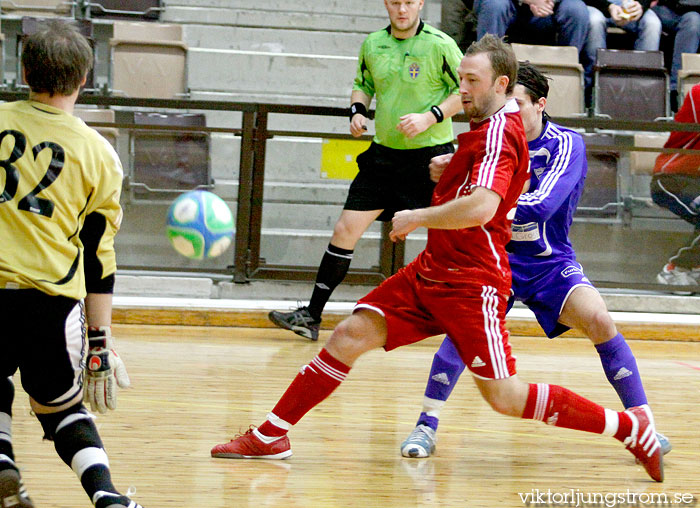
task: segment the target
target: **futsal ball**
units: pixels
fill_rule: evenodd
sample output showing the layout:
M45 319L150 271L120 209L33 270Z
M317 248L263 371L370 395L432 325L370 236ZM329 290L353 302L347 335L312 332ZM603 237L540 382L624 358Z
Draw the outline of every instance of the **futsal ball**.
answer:
M231 245L233 233L233 221L231 211L224 201L216 195L208 191L196 190L181 195L173 201L168 211L167 218L167 235L171 244L178 253L192 259L200 259L216 257L222 254Z

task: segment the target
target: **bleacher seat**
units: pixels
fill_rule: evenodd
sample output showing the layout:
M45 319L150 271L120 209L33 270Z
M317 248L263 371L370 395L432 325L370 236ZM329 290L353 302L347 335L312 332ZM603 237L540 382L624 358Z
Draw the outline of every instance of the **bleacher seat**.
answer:
M550 46L521 44L513 43L512 46L517 58L521 61L526 60L535 65L551 79L546 110L552 116L569 116L583 114L584 110L584 102L583 81L584 71L582 65L578 61L578 50L572 46Z
M113 36L110 40L110 87L115 94L124 94L130 97L158 98L171 99L184 97L186 90L186 67L187 47L183 40L182 25L136 22L114 21Z
M598 115L607 115L616 120L628 120L651 121L657 118L670 116L669 83L668 72L665 67L663 53L658 51L611 50L602 48L597 50L597 60L595 68L594 95L594 113Z
M163 9L161 0L95 0L89 2L90 12L90 17L112 19L138 19L146 21L157 21Z
M75 115L87 123L93 122L108 123L115 123L115 110L94 108L77 107L73 110ZM106 138L115 149L117 148L117 141L119 134L119 130L112 127L94 127L102 136Z
M211 185L209 158L209 134L204 132L186 132L175 130L150 130L134 130L131 135L131 168L129 180L133 198L152 199L154 194L181 192ZM204 114L179 113L156 113L134 112L134 124L154 126L202 127L206 126L206 118Z
M17 67L16 72L18 85L25 85L21 69L21 56L24 39L30 35L39 31L45 18L40 18L24 16L21 20L20 32L17 37L16 52L16 61ZM91 21L86 19L69 19L69 21L77 27L79 31L89 42L93 50L93 66L87 77L84 89L90 91L95 90L95 80L94 78L96 58L95 53L95 41L93 35L93 25Z
M617 213L617 209L614 205L620 201L617 172L620 155L619 151L615 150L615 136L607 133L582 133L587 148L586 153L588 168L585 186L577 208L577 215L591 217L608 217L613 216ZM603 147L595 150L589 148L593 145Z
M653 174L654 164L660 152L642 152L632 151L630 154L630 173L634 175L649 175ZM669 133L636 133L634 136L634 145L638 147L655 148L662 148L669 137Z
M73 17L76 3L77 2L69 0L0 0L0 8L4 14L15 16L64 16Z
M700 54L690 53L682 53L682 64L678 74L679 107L687 94L694 85L700 82Z

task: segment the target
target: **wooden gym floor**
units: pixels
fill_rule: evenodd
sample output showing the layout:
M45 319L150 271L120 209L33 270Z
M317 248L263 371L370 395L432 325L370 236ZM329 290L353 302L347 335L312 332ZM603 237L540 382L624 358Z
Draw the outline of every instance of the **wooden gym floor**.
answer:
M120 393L118 411L98 416L96 421L110 457L114 482L124 493L131 485L137 490L133 498L148 508L202 507L206 508L315 507L525 507L519 493L549 492L555 502L564 494L667 494L669 501L688 499L679 506L694 506L700 499L700 342L630 341L640 367L659 430L669 436L675 448L665 461L666 483L654 484L618 441L495 414L481 399L469 375L465 374L442 413L436 456L428 459L402 459L398 446L415 425L433 353L440 343L437 337L391 353L375 351L360 359L344 384L327 400L306 416L290 433L294 456L284 461L211 459L209 448L262 421L302 365L317 353L331 332L323 331L318 344L277 329L219 327L118 325L113 329L131 377L133 388ZM587 340L572 338L555 339L511 337L520 375L526 380L561 384L608 407L619 409L621 404L603 374L595 351ZM16 454L27 488L38 507L87 508L91 506L72 471L57 458L52 444L41 440L42 433L17 379L13 432Z

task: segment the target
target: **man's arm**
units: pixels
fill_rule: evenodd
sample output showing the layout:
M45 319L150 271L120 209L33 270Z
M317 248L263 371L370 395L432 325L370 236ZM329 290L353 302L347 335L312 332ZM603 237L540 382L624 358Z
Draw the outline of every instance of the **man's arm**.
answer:
M353 90L351 94L351 105L358 103L364 105L364 111L353 114L351 112L350 129L351 134L355 137L359 137L365 133L367 129L367 122L368 118L365 113L368 112L371 101L371 97L361 90Z
M488 223L494 216L501 201L501 196L495 192L484 187L476 187L470 195L457 198L441 205L412 210L404 210L396 213L392 220L393 229L389 235L393 241L404 240L407 234L419 227L425 227L435 229L460 229L478 226Z
M90 404L92 410L104 413L109 409L116 409L117 387L126 388L131 384L124 364L114 349L114 340L111 334L112 312L112 300L116 267L111 265L112 241L114 230L108 226L109 222L102 213L94 212L87 215L80 237L84 247L84 268L87 293L85 300L85 310L88 327L88 353L86 363L84 390L84 401ZM108 238L107 247L103 242L104 237ZM103 260L109 265L104 267Z
M115 151L106 141L102 140L105 151L95 185L94 197L89 204L88 213L79 236L84 248L84 272L87 295L85 300L88 329L88 350L85 373L84 400L89 403L93 411L105 412L116 407L117 387L126 388L130 383L128 375L121 359L114 350L114 341L111 335L111 323L112 301L116 269L116 258L114 250L114 237L121 224L122 210L119 203L123 174L121 163Z
M86 319L89 327L98 329L102 327L110 327L112 323L112 293L88 293L85 298L85 303Z
M425 131L430 127L438 122L437 116L430 110L424 113L411 113L400 117L400 121L396 128L408 138L412 138ZM462 110L461 99L459 95L451 94L442 102L438 106L442 113L444 119L450 118Z

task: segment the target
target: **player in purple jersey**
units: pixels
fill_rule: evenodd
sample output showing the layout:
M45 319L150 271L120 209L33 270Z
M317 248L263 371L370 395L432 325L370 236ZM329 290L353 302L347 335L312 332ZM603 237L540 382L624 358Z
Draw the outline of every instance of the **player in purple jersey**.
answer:
M568 236L574 213L583 189L587 168L584 141L578 133L552 123L544 111L549 88L546 77L530 64L521 62L513 95L520 109L530 152L531 168L530 189L520 196L512 228L512 238L507 247L512 273L512 293L508 308L517 300L528 306L549 338L554 338L571 328L581 329L595 346L607 377L626 408L648 404L634 355L623 336L618 332L602 298L584 274ZM423 408L415 428L401 446L402 456L418 458L427 457L434 453L439 414L465 366L450 337L446 336L434 358L424 398ZM452 154L436 157L431 164L431 177L437 182ZM671 451L671 444L665 436L657 433L664 453Z

